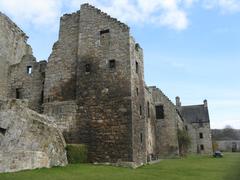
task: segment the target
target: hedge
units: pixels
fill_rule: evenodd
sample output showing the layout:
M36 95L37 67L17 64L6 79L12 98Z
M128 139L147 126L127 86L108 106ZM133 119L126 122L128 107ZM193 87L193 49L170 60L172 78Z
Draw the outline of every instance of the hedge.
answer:
M87 154L88 154L88 150L86 145L82 144L68 144L66 148L68 161L70 164L85 163L89 162L88 161Z

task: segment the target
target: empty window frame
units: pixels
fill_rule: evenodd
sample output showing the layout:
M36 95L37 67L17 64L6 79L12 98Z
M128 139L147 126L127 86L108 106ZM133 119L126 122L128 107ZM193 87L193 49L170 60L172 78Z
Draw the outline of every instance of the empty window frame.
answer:
M22 89L18 88L16 90L16 99L21 99L22 97L21 90Z
M27 66L27 74L30 74L28 75L32 74L32 66Z
M164 119L164 110L163 105L157 105L156 107L155 105L156 113L156 119Z
M113 58L112 60L109 60L109 68L111 69L115 69L116 67L116 62Z
M139 94L139 90L136 86L136 93L138 97Z
M107 34L105 33L110 33L110 30L108 29L104 29L106 30L101 30L100 33L100 35Z
M85 64L85 71L86 73L90 73L91 71L91 65L89 64Z
M202 139L203 139L203 133L199 133L199 138Z
M6 131L6 129L0 127L0 134L5 135Z
M151 103L147 102L147 117L150 118L150 104Z
M139 71L139 65L137 61L135 63L136 73L140 72Z
M143 143L143 133L140 133L140 142Z
M141 116L142 114L142 106L140 104L139 108L139 112Z
M200 148L203 152L204 148L204 145L202 144L201 143Z

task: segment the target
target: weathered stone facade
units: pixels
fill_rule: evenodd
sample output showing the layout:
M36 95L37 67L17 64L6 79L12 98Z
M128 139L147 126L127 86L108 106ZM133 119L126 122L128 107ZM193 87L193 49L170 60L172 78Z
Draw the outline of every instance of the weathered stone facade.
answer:
M217 145L217 150L219 150L225 152L240 152L240 140L217 140L219 141L215 141Z
M28 99L30 108L38 112L42 112L43 110L42 106L43 102L44 93L43 91L45 76L45 70L47 62L45 61L36 62L36 59L31 55L24 55L22 59L19 63L9 66L8 83L9 88L8 93L8 98L24 99Z
M57 166L62 166L67 164L67 161L65 149L65 140L57 126L53 123L53 119L43 115L41 115L27 108L28 105L27 102L20 100L11 100L7 101L0 101L0 172L10 172L28 169Z
M165 158L179 155L179 150L177 130L184 128L184 120L176 107L161 90L155 87L146 87L144 80L144 73L143 50L137 42L131 36L129 27L89 4L82 4L80 11L63 15L60 21L60 28L58 41L54 45L48 61L37 62L29 50L18 56L17 61L12 60L11 66L5 72L8 76L4 76L5 90L1 89L3 97L24 99L28 99L30 108L38 112L54 117L52 120L62 132L67 143L86 144L89 150L88 159L92 162L107 162L137 166L159 158ZM0 65L5 66L5 61L1 61ZM35 156L43 157L39 153Z
M8 93L8 71L9 65L16 64L14 63L19 63L24 55L28 54L32 54L32 52L31 48L26 42L28 38L22 30L4 14L0 12L0 65L0 70L1 68L0 75L0 99L6 98Z
M199 105L183 106L181 105L180 98L176 96L176 105L182 116L185 121L185 127L189 134L191 138L191 146L190 151L191 153L206 154L212 154L213 151L211 134L210 123L207 100L204 100L204 104Z

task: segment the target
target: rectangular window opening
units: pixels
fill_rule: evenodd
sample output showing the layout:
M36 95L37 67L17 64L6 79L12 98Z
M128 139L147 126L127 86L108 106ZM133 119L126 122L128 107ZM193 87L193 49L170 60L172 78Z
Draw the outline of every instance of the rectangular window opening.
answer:
M140 105L139 111L140 109L140 115L142 115L142 106Z
M155 107L156 111L156 119L164 119L164 110L163 105L159 105Z
M203 150L204 150L204 145L200 145L200 149Z
M203 139L203 133L199 133L200 140L201 139Z
M102 35L110 32L110 30L108 29L104 30L102 30L100 31L100 35Z
M147 102L147 115L149 119L150 117L150 104L151 103Z
M136 73L138 73L139 69L139 65L137 61L136 62Z
M136 93L138 97L139 94L139 90L140 89L136 88Z
M21 93L21 89L19 88L17 88L16 91L16 99L21 99L22 97Z
M91 65L90 64L86 64L85 67L85 71L86 73L90 73L91 69Z
M112 60L109 60L109 68L111 69L115 69L116 67L116 62L113 58Z
M143 133L140 133L140 142L143 143Z
M6 129L5 129L1 127L0 128L0 134L5 135L6 133Z
M32 66L27 66L27 74L32 74Z

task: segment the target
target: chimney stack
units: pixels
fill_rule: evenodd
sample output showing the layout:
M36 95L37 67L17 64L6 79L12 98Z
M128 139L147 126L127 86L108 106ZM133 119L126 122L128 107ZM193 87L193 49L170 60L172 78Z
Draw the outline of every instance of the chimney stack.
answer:
M177 107L181 107L180 97L178 96L174 99L176 99L176 105Z
M206 99L202 102L204 102L204 107L207 108L208 106L207 100Z

